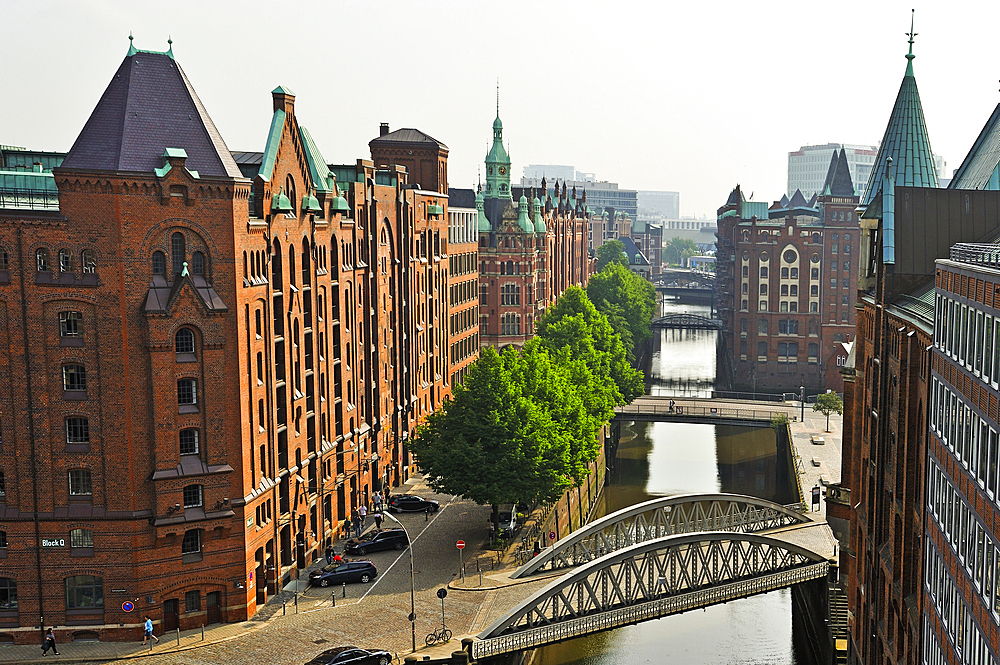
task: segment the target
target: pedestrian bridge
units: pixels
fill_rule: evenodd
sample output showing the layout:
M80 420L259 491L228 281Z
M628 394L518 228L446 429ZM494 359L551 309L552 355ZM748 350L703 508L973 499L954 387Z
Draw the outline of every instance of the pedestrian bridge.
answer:
M678 399L671 405L672 398L665 396L643 396L624 406L616 407L613 421L658 421L759 426L771 423L773 418L782 416L790 420L797 418L800 410L795 406L779 402L713 399Z
M718 330L722 329L722 321L719 319L713 319L697 315L682 313L675 313L652 320L651 327L655 328L686 329L707 329Z
M836 542L828 525L771 502L741 495L709 494L661 498L628 508L597 521L555 544L511 576L522 580L540 571L572 567L563 575L552 580L529 595L479 633L472 644L473 658L488 658L726 602L827 577Z

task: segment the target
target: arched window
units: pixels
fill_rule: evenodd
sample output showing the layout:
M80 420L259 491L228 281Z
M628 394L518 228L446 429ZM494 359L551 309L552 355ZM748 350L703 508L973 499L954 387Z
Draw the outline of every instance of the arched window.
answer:
M81 255L82 269L83 274L92 274L96 273L96 256L93 250L84 250Z
M204 253L197 251L192 254L192 273L195 275L204 276L206 271L206 263Z
M186 260L185 238L183 234L179 232L175 232L171 238L172 268L172 275L180 274L183 270L183 265Z
M36 270L39 272L45 272L49 270L49 253L47 248L39 248L36 252Z
M290 285L294 287L296 283L295 249L290 244L289 249L289 279Z
M164 253L160 251L155 251L152 256L151 263L152 273L155 275L165 275L165 257Z
M195 354L195 336L192 330L188 328L181 328L175 335L175 352L178 357Z
M293 178L290 174L286 176L286 181L285 192L289 199L293 213L296 211L297 201L295 189L295 183Z
M203 507L203 486L199 484L193 484L184 487L183 492L183 504L184 508Z
M302 286L308 286L310 283L311 264L310 259L311 258L308 240L303 239L303 244L301 256Z
M14 611L18 609L17 588L16 580L12 578L0 577L0 611ZM1 531L3 547L6 547L6 532Z
M66 249L60 249L58 253L58 260L59 272L66 273L72 272L73 268L72 252Z
M86 370L84 366L79 364L66 364L62 368L64 391L73 391L75 392L86 391L87 387L87 383Z
M179 455L194 455L199 453L199 430L191 428L180 430L179 437Z
M282 261L281 246L279 241L276 238L273 243L273 250L271 259L272 273L272 286L275 291L279 291L283 289L282 282Z
M103 609L103 580L100 576L86 575L78 575L65 578L66 604L66 609Z

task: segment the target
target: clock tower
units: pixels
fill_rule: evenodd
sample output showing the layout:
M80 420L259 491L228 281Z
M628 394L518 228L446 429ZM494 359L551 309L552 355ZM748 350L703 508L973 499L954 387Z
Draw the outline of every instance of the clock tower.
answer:
M502 123L498 114L493 124L493 144L485 160L486 164L486 184L484 192L484 199L512 199L510 184L510 159L502 144Z

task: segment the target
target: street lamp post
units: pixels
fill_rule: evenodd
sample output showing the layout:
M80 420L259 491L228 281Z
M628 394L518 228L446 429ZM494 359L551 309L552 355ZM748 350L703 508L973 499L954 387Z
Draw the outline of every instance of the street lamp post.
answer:
M805 390L804 386L800 386L800 422L804 422L804 410L805 394Z
M403 530L407 537L408 544L411 587L411 610L409 617L411 624L411 634L412 646L411 653L416 651L415 622L416 617L415 612L414 581L413 560L412 542L407 531L401 522L387 509L383 512L387 518L397 523Z

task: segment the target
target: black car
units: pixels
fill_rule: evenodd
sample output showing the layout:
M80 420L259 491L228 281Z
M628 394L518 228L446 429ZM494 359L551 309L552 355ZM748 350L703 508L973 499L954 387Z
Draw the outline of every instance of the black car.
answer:
M439 502L412 495L399 495L391 498L389 508L392 512L436 512L439 508Z
M373 531L363 535L360 539L351 539L345 543L345 552L364 555L370 552L392 549L401 550L408 546L408 539L405 531L400 528L391 528L378 531Z
M308 665L387 665L394 659L390 652L382 650L371 650L361 649L355 646L345 646L326 650L305 664Z
M366 584L376 577L377 571L373 563L366 560L358 560L331 564L319 569L310 572L309 579L311 585L325 587L331 585L359 581Z

